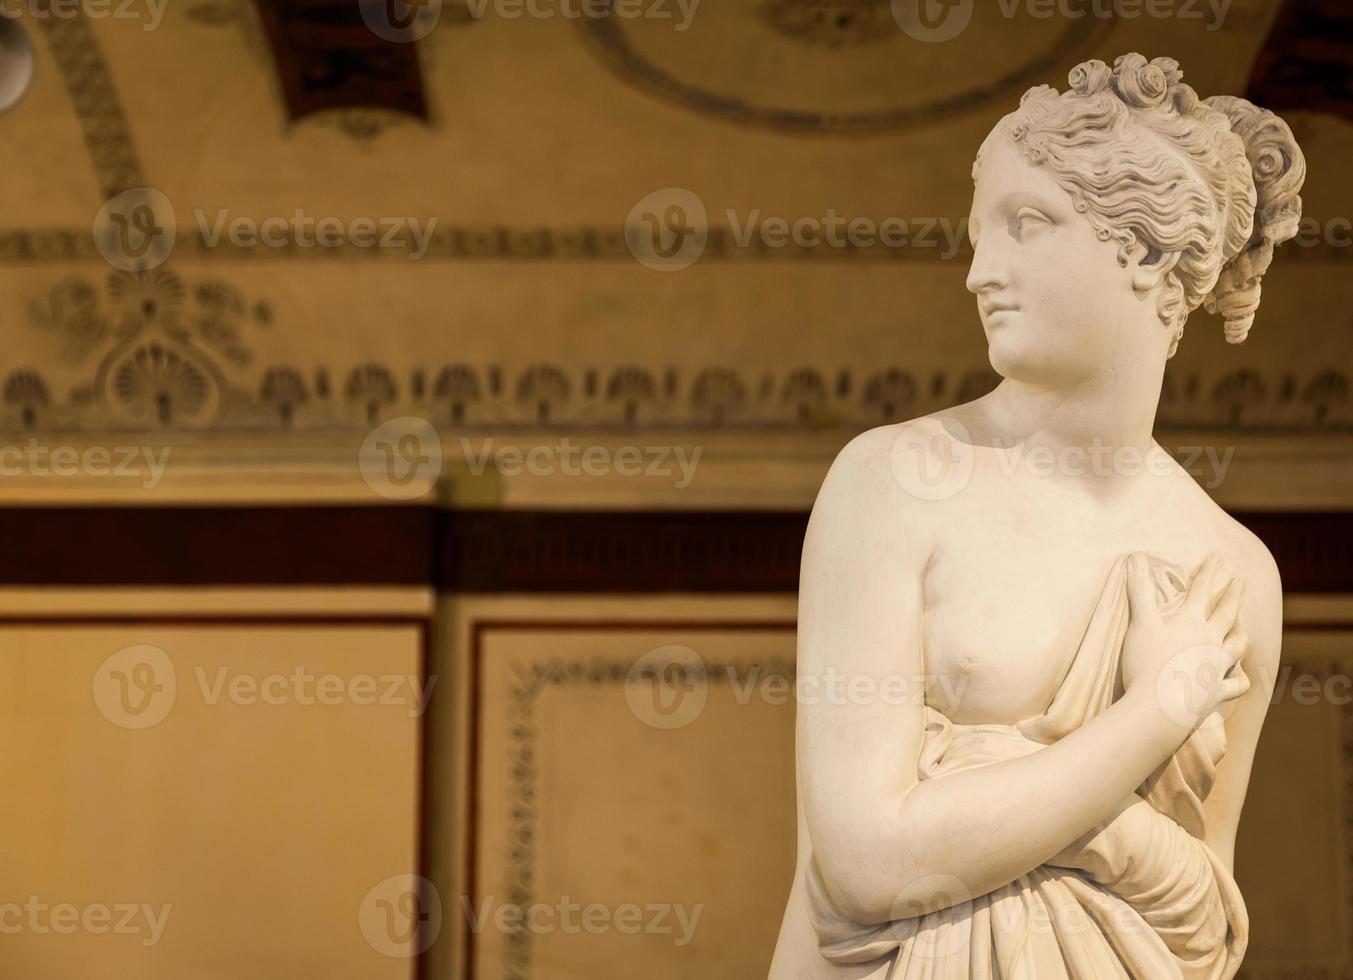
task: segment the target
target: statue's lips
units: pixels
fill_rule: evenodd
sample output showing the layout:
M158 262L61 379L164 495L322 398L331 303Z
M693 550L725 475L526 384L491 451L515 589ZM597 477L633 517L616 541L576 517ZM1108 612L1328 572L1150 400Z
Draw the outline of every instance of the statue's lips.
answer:
M983 307L982 311L984 318L991 318L1000 314L1018 312L1019 306L1012 304L996 305Z

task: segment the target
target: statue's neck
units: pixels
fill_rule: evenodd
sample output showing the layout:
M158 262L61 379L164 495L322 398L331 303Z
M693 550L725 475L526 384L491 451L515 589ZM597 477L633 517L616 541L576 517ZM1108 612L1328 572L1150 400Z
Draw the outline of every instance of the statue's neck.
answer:
M1144 453L1150 448L1162 381L1161 370L1115 370L1075 384L1053 387L1006 379L988 396L992 421L1006 438L1020 444L1045 445L1056 451L1071 447L1088 451L1136 448Z

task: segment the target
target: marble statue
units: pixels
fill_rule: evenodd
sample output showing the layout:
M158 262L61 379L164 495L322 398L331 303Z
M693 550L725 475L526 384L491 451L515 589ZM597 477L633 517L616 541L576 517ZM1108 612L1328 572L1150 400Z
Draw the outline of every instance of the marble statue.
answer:
M1165 366L1197 306L1222 317L1227 341L1241 343L1252 326L1274 247L1297 233L1305 163L1283 120L1237 97L1198 98L1173 59L1130 55L1075 67L1068 92L1037 86L987 137L974 167L969 290L975 294L992 364L1003 380L989 395L945 411L863 433L840 453L821 487L804 543L798 631L799 677L836 675L846 696L798 699L798 864L770 978L1218 980L1235 976L1245 951L1249 920L1232 872L1234 843L1254 753L1278 668L1282 585L1266 546L1222 511L1151 436Z

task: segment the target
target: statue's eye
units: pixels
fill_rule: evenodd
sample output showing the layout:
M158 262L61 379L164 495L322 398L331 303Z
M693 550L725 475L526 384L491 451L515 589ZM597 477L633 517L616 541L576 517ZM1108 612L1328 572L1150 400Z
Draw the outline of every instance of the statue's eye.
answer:
M1016 214L1014 223L1017 237L1022 239L1028 235L1034 233L1052 225L1051 219L1042 212L1030 207L1022 207Z

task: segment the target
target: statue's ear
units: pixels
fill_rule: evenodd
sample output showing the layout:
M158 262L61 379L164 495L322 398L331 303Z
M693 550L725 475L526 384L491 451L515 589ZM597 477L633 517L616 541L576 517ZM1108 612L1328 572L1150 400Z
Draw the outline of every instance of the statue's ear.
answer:
M1166 275L1172 270L1179 260L1179 253L1163 253L1147 247L1138 242L1129 253L1129 259L1132 264L1132 281L1134 289L1138 292L1148 292L1163 284Z

